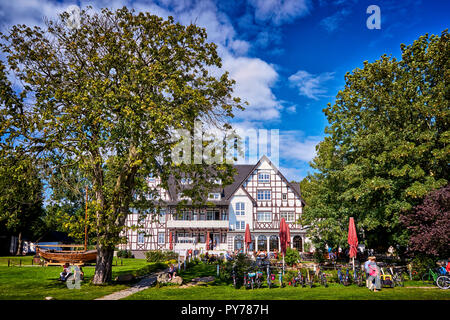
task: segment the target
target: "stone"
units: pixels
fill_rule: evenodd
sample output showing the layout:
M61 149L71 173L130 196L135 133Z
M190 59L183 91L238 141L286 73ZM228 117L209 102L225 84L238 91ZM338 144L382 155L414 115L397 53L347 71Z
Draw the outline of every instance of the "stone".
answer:
M175 276L175 278L174 276L170 282L173 283L178 284L176 285L181 285L183 283L183 279L181 277L177 276Z
M158 283L174 283L180 285L183 283L183 279L182 278L178 276L174 276L172 279L172 281L167 273L163 273L163 274L158 275L157 280Z
M215 278L214 276L209 276L205 277L201 277L192 279L192 282L195 282L200 284L201 283L207 283L212 282L216 279Z
M45 296L45 300L55 300L55 298L50 296L46 297Z
M131 274L123 274L125 275L120 275L114 279L116 280L114 281L121 282L129 282L133 280L134 280L134 276Z

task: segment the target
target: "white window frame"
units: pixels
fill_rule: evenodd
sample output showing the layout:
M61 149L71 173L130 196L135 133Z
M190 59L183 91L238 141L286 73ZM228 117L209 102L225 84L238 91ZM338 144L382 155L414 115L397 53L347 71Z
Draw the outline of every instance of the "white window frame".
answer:
M271 199L271 190L267 189L260 189L262 190L257 190L257 201L270 201ZM262 196L260 199L260 195L262 192Z
M257 221L260 222L272 222L272 212L268 211L260 211L258 212L257 213Z
M285 221L288 222L295 222L295 212L291 211L287 211L283 212L284 211L280 212L280 221L281 219L281 218L285 218Z
M165 232L158 232L158 244L165 244ZM162 240L161 238L162 236Z
M270 183L271 176L270 172L264 171L260 172L258 172L258 183Z
M209 193L208 196L208 200L210 200L217 201L221 199L221 197L220 193Z
M235 205L235 214L238 215L245 215L245 203L243 202L237 202Z
M235 230L245 230L245 221L237 221L236 220L235 227L236 225Z
M138 233L137 239L137 243L140 244L144 244L145 242L145 232L142 231Z

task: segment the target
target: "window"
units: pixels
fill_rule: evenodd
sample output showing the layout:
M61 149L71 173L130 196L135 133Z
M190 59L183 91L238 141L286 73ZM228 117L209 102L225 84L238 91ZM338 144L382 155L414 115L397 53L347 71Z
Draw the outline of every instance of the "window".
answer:
M236 221L236 230L245 230L245 221Z
M285 218L285 221L288 222L295 222L295 213L293 212L280 212L280 219L283 218Z
M239 202L237 202L235 208L236 206L235 214L238 215L245 215L245 203Z
M258 212L257 215L257 221L262 222L271 222L272 220L272 213L270 212Z
M163 232L158 232L158 244L164 244L165 242L165 233Z
M143 232L139 232L138 235L138 243L140 244L144 244L145 242L145 233Z
M263 201L267 200L271 200L271 190L258 190L257 193L257 200Z
M206 220L214 220L214 211L207 211Z
M258 174L258 182L261 183L270 183L270 173L266 172L261 172L259 173Z
M288 194L284 193L282 195L282 200L287 200L287 195Z
M211 200L220 200L220 193L209 193L208 195L208 199Z
M159 220L159 222L163 223L166 222L166 211L162 209L161 208L159 215L160 215Z

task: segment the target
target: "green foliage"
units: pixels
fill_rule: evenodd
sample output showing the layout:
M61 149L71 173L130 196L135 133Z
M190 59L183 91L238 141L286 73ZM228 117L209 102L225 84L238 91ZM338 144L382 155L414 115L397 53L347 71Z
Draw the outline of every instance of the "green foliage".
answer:
M289 247L286 249L285 262L288 266L292 266L294 264L298 263L300 259L300 255L298 251L296 249L290 248ZM279 259L281 256L283 255L279 255Z
M346 85L337 95L336 102L324 109L329 125L325 131L327 135L317 148L317 155L311 164L317 173L308 176L301 183L302 193L307 204L304 214L304 223L311 226L309 232L314 242L323 241L334 247L346 245L349 217L354 217L360 242L372 247L384 250L391 244L407 245L408 233L399 220L400 214L407 214L430 191L448 184L450 153L449 107L450 95L448 83L449 58L448 31L444 30L441 35L422 36L410 46L401 45L402 59L398 60L386 55L371 63L365 61L362 69L358 68L345 75Z
M146 258L148 262L162 262L170 260L177 260L178 258L178 254L172 251L152 250L146 252Z
M43 189L38 170L29 157L12 153L5 154L6 150L1 148L0 153L0 232L5 233L10 233L27 235L34 240L46 230L43 220L45 213L43 209L43 197L42 193Z
M162 204L156 197L158 190L149 188L146 178L152 175L161 177L161 186L167 190L169 177L177 178L182 174L195 177L196 184L183 191L197 206L205 202L204 196L212 188L211 179L221 179L224 185L231 184L233 173L232 165L216 162L211 165L172 162L172 150L181 140L173 136L174 130L181 129L193 134L197 119L220 130L231 128L228 122L236 108L241 109L240 99L232 96L234 82L224 71L214 43L208 42L205 30L195 25L183 26L170 17L166 20L149 13L136 13L125 8L114 11L107 9L95 12L90 8L81 11L81 24L79 29L71 29L65 22L69 15L65 12L57 19L47 21L45 28L14 25L9 32L0 34L2 41L0 47L10 70L25 86L17 96L4 76L0 72L0 133L3 144L14 150L22 150L41 163L52 190L70 190L71 182L76 182L72 189L79 190L81 186L89 186L89 208L100 255L109 255L122 240L127 216L133 208L142 215L136 228L140 228L146 215L156 214ZM62 203L74 201L65 191L63 197L55 193L55 200L63 211ZM102 283L110 279L111 271L97 273L94 282ZM79 224L79 218L69 218L67 228L71 230L73 224ZM73 196L83 198L76 191ZM105 266L96 264L97 270ZM32 101L25 106L24 100Z
M243 283L243 278L244 272L248 272L252 265L251 259L246 255L242 253L238 253L233 261L227 261L223 263L223 279L229 283L233 282L232 281L232 277L233 267L237 277L237 282L239 285Z
M120 258L134 258L134 256L130 250L119 250L117 253L117 257ZM157 261L151 261L154 262L159 262Z

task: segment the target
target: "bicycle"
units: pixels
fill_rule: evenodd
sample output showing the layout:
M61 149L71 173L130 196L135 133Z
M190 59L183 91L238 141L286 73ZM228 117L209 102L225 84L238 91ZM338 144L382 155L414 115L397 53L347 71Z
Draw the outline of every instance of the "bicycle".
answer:
M237 276L236 267L237 266L233 265L231 274L233 283L233 287L236 288L237 288Z
M306 282L305 284L309 286L311 288L313 287L314 279L314 274L311 274L309 269L307 269L306 272Z
M349 269L347 268L345 276L343 274L340 267L339 269L338 267L338 274L337 272L338 278L339 283L345 286L348 286L350 284L349 281Z
M388 268L389 271L392 276L392 278L394 285L400 287L404 287L404 282L402 269L393 267L392 266Z
M319 266L318 266L316 271L317 279L318 277L318 282L325 287L328 287L327 280L325 275L322 271L322 268Z
M425 284L429 284L436 283L436 281L439 276L438 270L434 270L430 268L422 275L422 282Z
M446 275L440 275L436 280L436 284L440 289L444 289L445 290L450 288L450 276Z
M362 270L356 267L353 273L353 281L356 285L360 287L364 286L365 282L364 276Z
M275 274L271 273L271 268L269 264L267 267L267 283L269 290L273 285L274 280L275 282Z
M255 283L257 287L257 288L261 288L262 284L263 272L259 270L256 272Z

